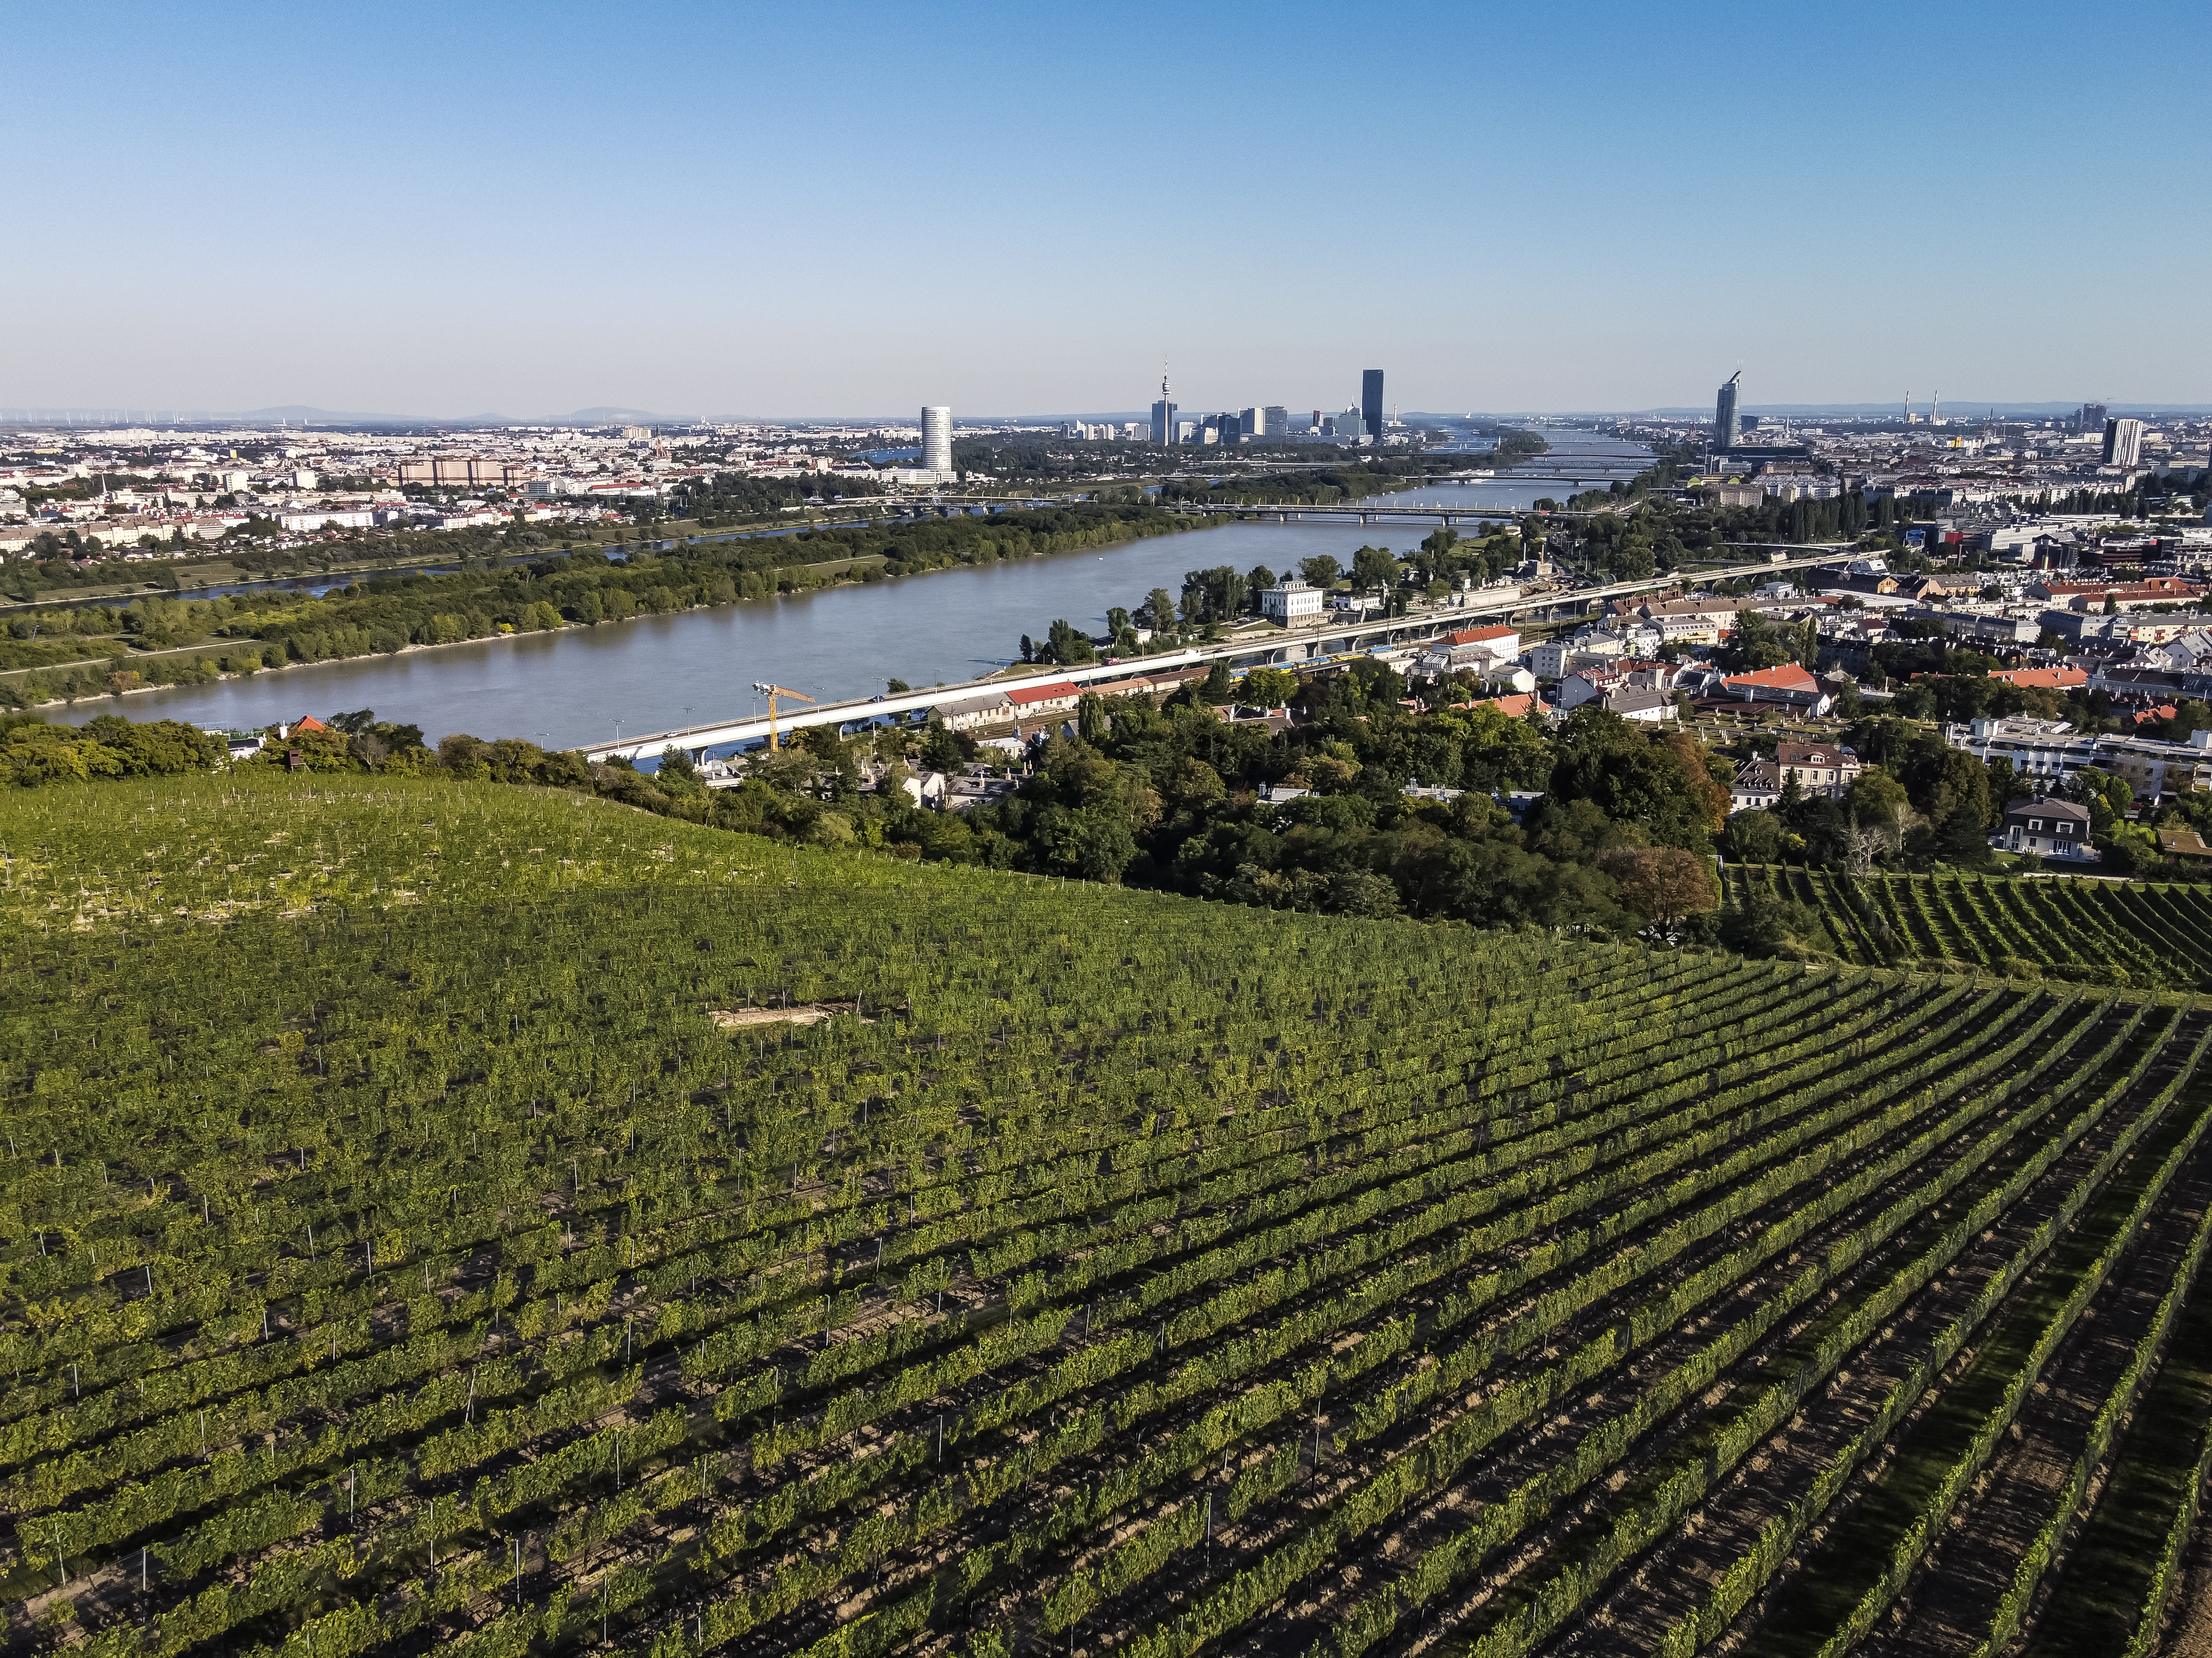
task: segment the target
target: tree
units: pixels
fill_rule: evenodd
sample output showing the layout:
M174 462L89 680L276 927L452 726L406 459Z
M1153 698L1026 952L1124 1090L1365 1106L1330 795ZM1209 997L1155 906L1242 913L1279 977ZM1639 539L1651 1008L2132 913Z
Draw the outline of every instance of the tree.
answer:
M1711 911L1719 907L1719 895L1706 859L1683 850L1662 848L1622 848L1601 855L1598 865L1615 881L1620 902L1668 932L1692 915Z
M1234 685L1227 663L1217 658L1211 665L1206 677L1199 688L1199 700L1207 704L1220 705L1229 702L1234 694Z
M1334 586L1341 573L1341 567L1333 556L1323 554L1301 559L1298 571L1304 580L1316 587L1327 588Z
M1103 698L1095 693L1085 693L1078 701L1078 731L1084 740L1095 744L1103 742L1112 732L1112 719Z
M893 695L908 694L912 689L908 683L900 678L893 677L887 680L887 694Z
M1282 668L1263 667L1250 671L1243 680L1243 700L1249 705L1263 709L1272 709L1286 704L1297 692L1298 678L1293 671Z
M1739 611L1727 641L1717 653L1714 660L1729 673L1740 673L1780 666L1792 660L1796 643L1755 611Z
M1660 738L1591 701L1575 708L1559 727L1549 793L1562 802L1589 799L1614 820L1638 824L1654 842L1701 852L1710 847L1710 836L1725 819L1729 797L1705 768L1698 745L1684 733L1674 732Z
M1139 607L1139 618L1145 627L1154 633L1173 633L1176 624L1176 606L1174 596L1164 587L1154 587Z
M1384 592L1396 586L1399 577L1399 568L1388 549L1362 546L1354 554L1352 574L1355 589L1363 592Z
M1736 813L1729 819L1723 835L1729 854L1745 863L1766 864L1778 861L1783 849L1784 830L1779 819L1768 811L1748 811Z
M1097 659L1091 638L1064 619L1055 619L1049 626L1047 646L1042 654L1043 659L1063 665L1091 662Z

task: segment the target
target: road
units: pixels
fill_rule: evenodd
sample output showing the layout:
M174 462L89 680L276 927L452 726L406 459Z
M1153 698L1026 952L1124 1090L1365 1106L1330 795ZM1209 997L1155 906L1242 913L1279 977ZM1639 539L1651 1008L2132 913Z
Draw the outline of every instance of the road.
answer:
M1507 619L1518 613L1555 615L1571 604L1583 613L1591 604L1673 586L1673 578L1656 576L1650 580L1569 590L1555 594L1483 601L1479 590L1464 608L1353 623L1327 623L1295 632L1276 629L1215 645L1195 646L1169 654L967 681L898 695L823 704L779 714L775 725L780 732L880 720L993 691L1060 682L1085 683L1224 660L1234 667L1296 664L1371 646L1435 635L1484 618ZM652 758L671 745L694 754L724 744L758 741L770 733L764 714L649 733L585 748L589 760ZM1795 556L1700 572L1703 580L1725 580L1832 562L1850 551L1845 546L1830 545Z

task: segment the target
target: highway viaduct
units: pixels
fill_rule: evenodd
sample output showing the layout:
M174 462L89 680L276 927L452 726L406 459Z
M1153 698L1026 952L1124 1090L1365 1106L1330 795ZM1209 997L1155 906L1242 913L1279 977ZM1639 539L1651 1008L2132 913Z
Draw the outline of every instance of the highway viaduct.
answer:
M1194 646L1170 653L967 681L895 695L823 703L777 715L777 731L864 725L988 693L1055 683L1085 683L1134 677L1222 660L1233 668L1296 664L1437 635L1484 621L1540 620L1585 612L1592 604L1672 586L1670 576L1488 601L1476 589L1464 607L1361 622L1329 621L1296 630L1273 629L1217 644ZM696 756L714 747L759 741L769 736L769 719L760 714L582 746L587 760L654 758L670 745ZM1849 549L1831 546L1789 556L1698 573L1702 580L1725 580L1832 562Z

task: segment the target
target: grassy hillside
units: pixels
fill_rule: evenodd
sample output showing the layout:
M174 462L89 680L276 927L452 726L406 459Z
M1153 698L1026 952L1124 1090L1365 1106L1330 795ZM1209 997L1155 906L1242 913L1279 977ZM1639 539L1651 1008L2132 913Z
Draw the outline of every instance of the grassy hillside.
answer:
M2160 1376L2168 1331L2185 1329L2212 1211L2212 1096L2197 1079L2212 1016L2167 999L1279 912L769 843L547 790L278 774L29 790L0 799L0 1577L17 1643L132 1654L576 1653L1314 1653L1693 1651L1733 1629L1758 1650L1813 1651L1849 1630L1920 1650L2009 1631L2047 1581L2068 1600L2068 1516L2095 1503L2142 1399L2183 1466L2206 1453L2212 1394ZM2197 1482L2128 1474L2124 1513L2079 1535L2153 1539L2154 1552L2066 1629L2154 1626Z

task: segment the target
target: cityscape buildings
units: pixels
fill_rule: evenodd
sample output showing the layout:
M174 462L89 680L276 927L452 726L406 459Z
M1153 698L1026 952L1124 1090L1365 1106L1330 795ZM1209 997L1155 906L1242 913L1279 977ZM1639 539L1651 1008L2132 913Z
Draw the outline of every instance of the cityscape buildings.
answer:
M1152 410L1152 442L1167 446L1180 440L1176 420L1177 406L1173 399L1167 375L1164 366L1160 398L1153 404Z
M1366 434L1379 442L1384 429L1384 372L1377 367L1363 372L1360 413Z

